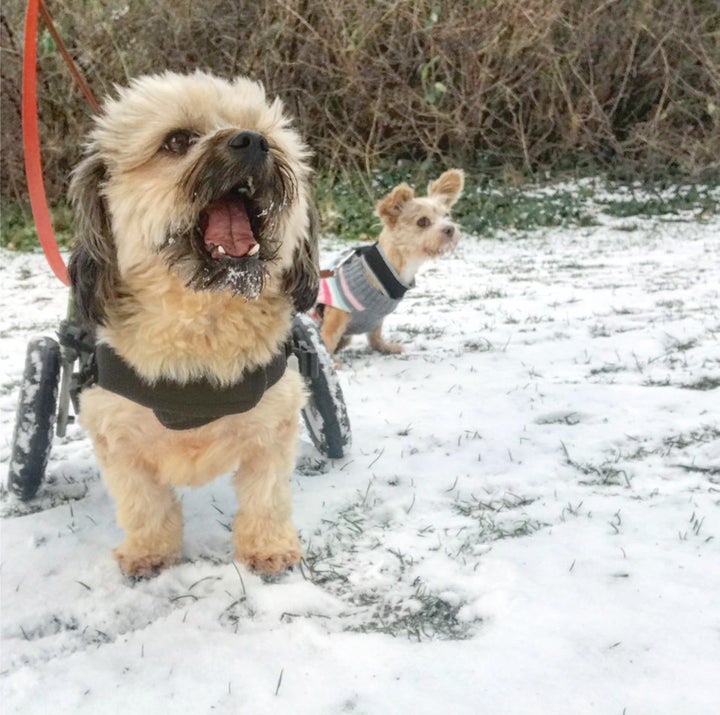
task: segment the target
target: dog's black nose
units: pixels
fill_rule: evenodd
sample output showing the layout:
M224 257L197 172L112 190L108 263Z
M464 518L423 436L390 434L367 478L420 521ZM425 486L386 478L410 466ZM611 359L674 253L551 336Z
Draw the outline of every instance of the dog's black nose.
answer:
M452 239L454 235L455 230L453 226L447 226L442 229L442 232L445 239Z
M238 133L231 138L228 143L229 147L233 150L246 161L253 163L259 162L265 158L269 151L269 144L263 135L255 131L247 130Z

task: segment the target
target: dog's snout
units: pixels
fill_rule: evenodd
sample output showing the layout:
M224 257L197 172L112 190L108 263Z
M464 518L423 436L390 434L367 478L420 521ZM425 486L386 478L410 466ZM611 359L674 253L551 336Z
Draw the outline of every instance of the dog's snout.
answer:
M265 158L269 151L269 145L265 137L260 133L255 131L245 130L234 135L228 142L229 147L240 155L246 160L252 162L256 162Z
M445 226L442 230L443 237L447 240L449 240L453 238L455 233L455 227L451 225L449 226Z

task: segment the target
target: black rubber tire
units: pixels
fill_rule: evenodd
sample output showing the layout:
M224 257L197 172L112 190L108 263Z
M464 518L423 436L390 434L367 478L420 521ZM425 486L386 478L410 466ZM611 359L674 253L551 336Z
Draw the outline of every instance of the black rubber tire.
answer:
M49 337L36 337L27 344L26 359L16 415L8 477L8 489L26 502L34 497L43 479L52 444L56 412L61 364L61 352L58 342Z
M292 335L296 344L303 341L315 351L318 361L317 376L303 375L309 393L307 402L302 411L303 419L310 437L318 451L325 456L334 459L341 459L351 443L351 429L343 394L335 370L332 358L327 351L321 337L316 321L306 314L297 314L293 320Z

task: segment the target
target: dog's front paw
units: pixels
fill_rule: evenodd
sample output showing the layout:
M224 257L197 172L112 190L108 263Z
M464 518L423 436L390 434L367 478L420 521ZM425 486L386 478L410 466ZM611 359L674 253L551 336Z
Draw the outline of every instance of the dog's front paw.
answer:
M386 342L381 351L387 354L403 354L404 350L403 346L399 343L395 342Z
M157 553L139 549L124 541L120 546L113 550L113 554L124 574L133 577L148 577L156 574L161 570L175 563L181 555L179 551L168 553Z
M404 348L400 343L387 341L380 333L378 329L368 333L368 343L371 349L384 354L400 354L404 352Z
M253 553L242 553L238 551L236 558L249 568L260 574L277 574L299 563L302 557L302 551L299 547L280 553L259 552Z
M371 347L382 354L401 354L405 351L403 347L400 343L394 342L389 342L382 340L380 341L376 340L370 343Z
M236 559L259 574L277 574L298 563L302 557L302 549L295 528L291 525L280 525L268 520L252 520L253 528L249 529L247 524L235 528Z

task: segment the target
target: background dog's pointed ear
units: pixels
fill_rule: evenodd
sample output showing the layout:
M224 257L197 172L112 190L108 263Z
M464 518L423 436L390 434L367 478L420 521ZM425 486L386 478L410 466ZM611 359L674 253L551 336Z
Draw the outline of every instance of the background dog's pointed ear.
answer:
M109 217L101 189L106 177L106 167L98 155L91 155L82 161L73 172L69 193L74 209L76 226L75 243L71 253L68 269L75 305L82 322L90 324L103 324L106 318L106 304L116 295L119 278L116 253Z
M442 202L449 208L455 204L459 197L464 187L464 171L457 169L452 169L445 172L436 180L431 184L428 190L428 196L439 199Z
M402 183L396 187L385 197L377 204L377 213L383 222L390 226L394 225L403 208L406 203L414 198L414 192L412 188L406 184Z
M318 216L313 201L308 202L308 223L306 234L301 240L295 251L292 265L285 274L284 290L292 296L294 307L297 312L304 312L308 310L315 304L319 288Z

